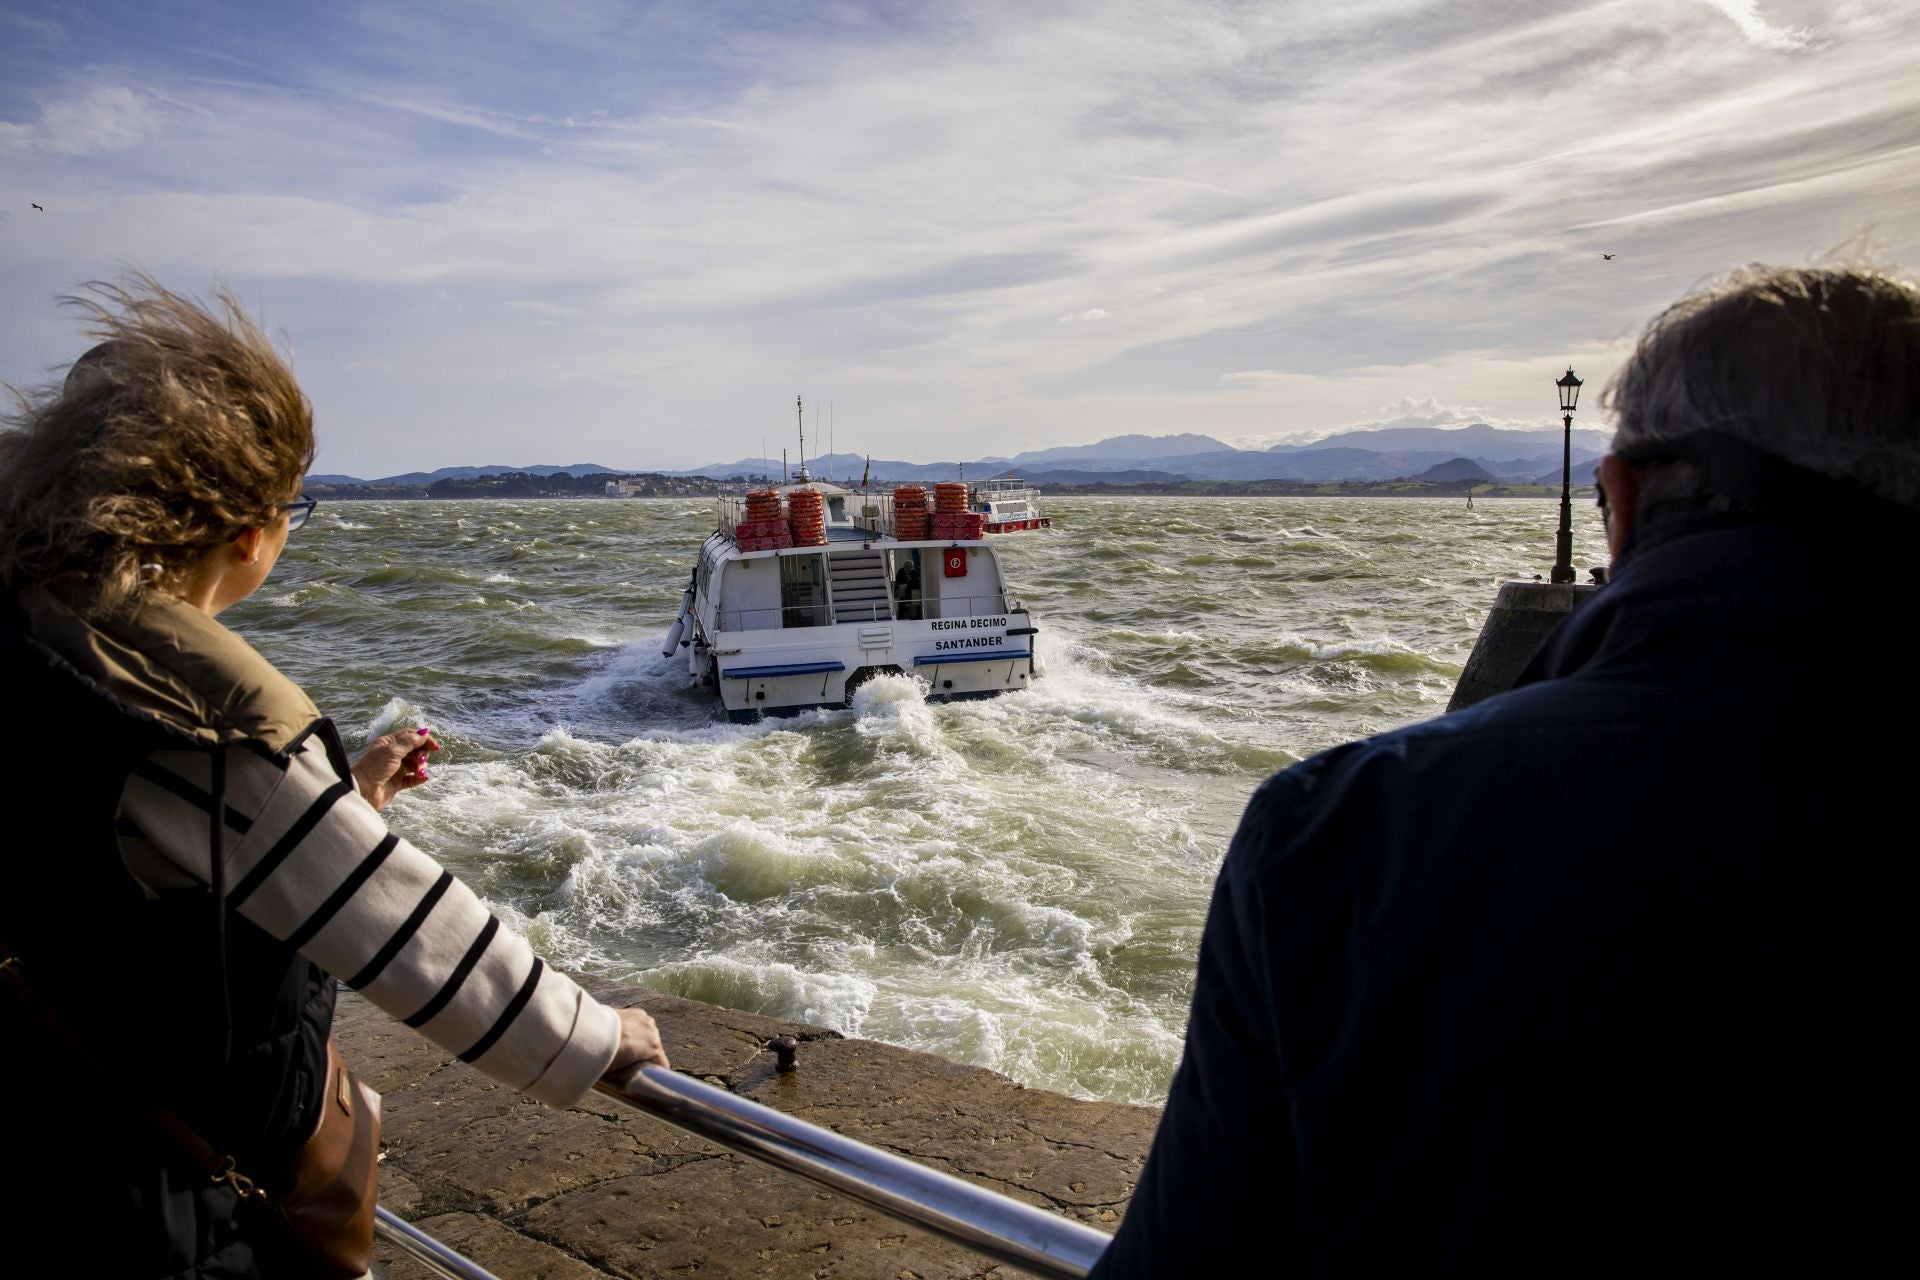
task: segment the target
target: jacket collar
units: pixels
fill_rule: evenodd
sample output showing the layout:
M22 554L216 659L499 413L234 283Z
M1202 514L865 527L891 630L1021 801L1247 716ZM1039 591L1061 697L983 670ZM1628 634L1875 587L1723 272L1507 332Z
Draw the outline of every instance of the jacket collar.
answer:
M1794 528L1721 515L1662 527L1658 537L1638 542L1608 583L1579 604L1524 669L1515 686L1573 674L1596 664L1638 661L1687 653L1723 672L1781 661L1781 653L1796 654L1840 619L1854 619L1868 631L1885 624L1884 610L1862 610L1858 601L1874 599L1884 588L1882 562L1857 522Z
M321 715L304 692L236 634L196 608L174 597L152 592L129 614L95 622L83 619L45 591L23 592L18 601L33 639L69 666L80 678L132 714L159 723L205 746L248 740L277 754L286 753L311 731Z

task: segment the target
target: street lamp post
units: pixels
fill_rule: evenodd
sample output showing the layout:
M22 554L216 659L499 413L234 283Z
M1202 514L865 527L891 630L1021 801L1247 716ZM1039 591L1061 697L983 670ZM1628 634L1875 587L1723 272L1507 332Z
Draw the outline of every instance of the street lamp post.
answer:
M1555 560L1550 573L1550 582L1557 584L1569 584L1575 582L1575 572L1571 564L1572 546L1570 484L1570 443L1571 423L1582 382L1570 367L1558 382L1560 408L1563 415L1563 477Z

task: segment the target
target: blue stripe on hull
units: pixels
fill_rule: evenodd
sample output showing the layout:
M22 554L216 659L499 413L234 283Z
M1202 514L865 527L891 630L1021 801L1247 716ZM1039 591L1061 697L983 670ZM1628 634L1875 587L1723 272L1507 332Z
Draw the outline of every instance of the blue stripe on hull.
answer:
M1005 659L1022 660L1031 658L1031 652L1026 650L1000 650L948 656L919 656L914 659L915 666L942 665Z
M752 667L737 667L720 671L721 678L734 679L753 679L845 671L845 663L838 661Z

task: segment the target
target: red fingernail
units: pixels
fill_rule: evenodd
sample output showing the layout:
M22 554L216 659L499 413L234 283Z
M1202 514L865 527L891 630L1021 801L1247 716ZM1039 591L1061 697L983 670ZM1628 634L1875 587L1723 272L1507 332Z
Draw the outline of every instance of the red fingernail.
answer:
M429 734L429 729L425 727L421 727L416 731L419 736L425 736Z

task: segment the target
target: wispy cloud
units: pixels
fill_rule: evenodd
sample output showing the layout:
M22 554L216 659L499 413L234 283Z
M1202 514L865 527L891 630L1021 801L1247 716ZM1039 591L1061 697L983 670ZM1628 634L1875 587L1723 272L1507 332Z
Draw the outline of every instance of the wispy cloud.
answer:
M153 94L122 85L99 85L43 105L34 121L21 124L0 121L0 148L21 151L37 151L59 156L95 156L129 149L138 145L164 125L161 101Z
M40 49L65 47L69 43L65 27L54 19L25 14L9 8L0 8L0 32L10 32L9 39Z
M1704 4L1725 14L1748 40L1761 47L1783 51L1808 49L1816 42L1813 32L1805 27L1781 27L1769 23L1762 14L1758 0L1699 0Z

